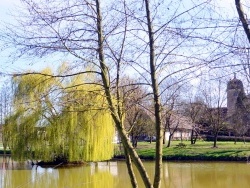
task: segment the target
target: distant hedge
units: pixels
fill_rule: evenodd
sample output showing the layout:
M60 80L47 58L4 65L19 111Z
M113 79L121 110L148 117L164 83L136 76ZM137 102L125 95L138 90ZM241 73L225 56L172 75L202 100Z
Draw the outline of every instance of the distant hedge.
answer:
M0 150L0 155L4 155L4 150ZM11 154L11 152L12 151L8 150L7 149L6 154L10 155L8 154Z
M243 137L227 136L218 136L217 139L217 141L235 141L235 139L238 141L245 141L243 140L247 141L245 142L250 141L250 137L244 137L243 139ZM203 139L206 141L213 141L214 139L214 137L209 135L205 135L207 136L203 136Z

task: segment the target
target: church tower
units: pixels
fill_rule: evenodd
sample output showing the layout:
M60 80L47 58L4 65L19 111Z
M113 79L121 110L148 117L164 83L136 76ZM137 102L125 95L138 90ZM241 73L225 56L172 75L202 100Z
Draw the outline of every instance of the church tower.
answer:
M242 81L236 78L236 74L234 74L234 78L228 82L227 87L227 102L228 116L230 116L234 114L238 106L240 108L243 103L242 99L246 96L245 95L243 84Z

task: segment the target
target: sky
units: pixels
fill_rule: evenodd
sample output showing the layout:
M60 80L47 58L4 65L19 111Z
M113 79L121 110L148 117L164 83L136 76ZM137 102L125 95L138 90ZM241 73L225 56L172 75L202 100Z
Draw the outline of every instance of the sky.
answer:
M36 70L40 70L45 67L48 66L48 62L44 59L37 63L31 64L29 64L23 61L23 60L15 62L10 62L7 56L7 53L1 53L0 51L0 72L9 73L24 71L28 69ZM3 26L3 22L7 23L11 23L14 21L10 14L16 6L20 3L19 0L0 0L0 30ZM226 14L228 14L228 16L233 15L236 13L234 5L234 0L212 0L213 3L217 6L222 8L223 9L219 9ZM0 83L2 79L2 76L0 76Z
M4 52L0 52L0 72L6 73L8 74L17 73L23 72L27 70L31 70L38 71L44 68L51 66L51 60L45 59L40 59L34 60L37 62L35 63L33 62L31 63L26 61L22 59L15 62L11 62L8 57L8 51ZM3 27L4 29L4 24L9 23L14 23L15 20L13 19L11 15L14 11L16 7L16 6L20 6L21 4L19 0L0 0L0 31ZM4 77L0 75L0 84L6 78ZM57 61L57 58L54 58L54 61Z
M5 73L10 74L18 72L23 72L27 70L31 70L38 71L46 67L51 66L51 61L59 62L56 58L52 59L45 59L39 60L35 63L29 64L31 63L27 63L27 61L21 60L14 62L10 62L7 53L3 53L2 54L0 50L0 73L2 72ZM12 13L16 6L20 5L20 4L19 0L0 0L0 31L3 27L3 22L6 23L13 23L14 21L10 14ZM227 18L238 16L234 4L235 0L211 0L212 3L214 3L214 6L219 7L218 9L222 15L226 15ZM191 84L193 85L197 85L198 86L200 84L200 80L196 79L193 79ZM7 77L0 74L0 86ZM243 0L243 4L250 0Z

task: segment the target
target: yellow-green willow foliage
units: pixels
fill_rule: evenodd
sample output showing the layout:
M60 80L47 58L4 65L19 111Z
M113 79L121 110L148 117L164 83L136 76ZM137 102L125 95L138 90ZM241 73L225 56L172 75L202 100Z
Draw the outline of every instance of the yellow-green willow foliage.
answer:
M105 99L101 87L93 84L83 84L83 76L75 76L67 80L66 84L53 77L43 75L51 75L50 69L46 69L40 74L28 74L24 76L14 78L13 81L15 89L14 109L14 113L6 119L6 123L5 128L10 136L9 143L13 158L17 160L24 160L28 159L35 160L51 161L55 160L68 161L95 161L108 160L113 156L114 146L112 142L114 135L114 128L112 119L106 105Z
M67 121L65 129L67 134L66 145L64 140L63 145L68 154L69 161L76 161L82 159L86 161L97 161L110 159L113 156L114 146L112 143L114 135L114 128L112 118L107 108L104 96L100 86L88 84L89 85L79 85L82 81L81 76L76 76L71 81L71 87L65 91L64 100L68 100L71 99L63 110L62 119L63 121ZM77 88L72 86L77 85Z

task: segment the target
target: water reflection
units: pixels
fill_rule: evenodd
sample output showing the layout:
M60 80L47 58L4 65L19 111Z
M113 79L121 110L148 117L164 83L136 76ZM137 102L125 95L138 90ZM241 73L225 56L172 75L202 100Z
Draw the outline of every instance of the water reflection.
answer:
M163 179L164 183L164 187L173 187L198 188L202 187L211 188L225 188L223 187L231 188L240 187L242 188L249 187L250 183L250 165L243 163L236 163L214 162L205 162L203 163L164 163L164 169L163 167L165 177Z
M82 187L87 188L99 188L103 187L116 188L126 188L130 187L130 183L125 162L120 161L114 162L110 162L90 163L90 164L78 167L64 168L42 168L37 166L33 166L29 163L17 163L8 158L4 159L0 158L1 169L0 170L0 187L5 188L72 188ZM165 162L163 165L163 169L162 188L179 188L183 187L188 188L200 188L204 187L209 188L233 188L237 187L246 188L250 186L250 165L243 163L203 162L205 163L195 162L191 163ZM151 177L153 177L154 167L153 162L145 162L145 165ZM139 187L144 187L142 182L139 178Z

